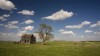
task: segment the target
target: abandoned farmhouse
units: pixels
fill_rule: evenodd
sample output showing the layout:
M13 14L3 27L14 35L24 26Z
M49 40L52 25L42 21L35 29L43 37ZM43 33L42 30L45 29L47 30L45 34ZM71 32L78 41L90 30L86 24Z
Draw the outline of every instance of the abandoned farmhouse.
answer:
M21 37L20 43L26 43L31 44L32 43L36 43L36 37L32 34L23 34Z

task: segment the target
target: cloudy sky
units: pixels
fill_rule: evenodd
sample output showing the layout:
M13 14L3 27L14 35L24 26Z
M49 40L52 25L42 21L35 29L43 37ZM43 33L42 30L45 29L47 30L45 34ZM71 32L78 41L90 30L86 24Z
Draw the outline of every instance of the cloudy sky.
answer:
M20 39L21 34L26 33L33 33L37 30L40 23L45 23L52 26L53 28L54 39L56 40L60 40L75 41L89 40L90 41L100 41L100 1L98 0L0 0L0 40L13 41L19 41Z

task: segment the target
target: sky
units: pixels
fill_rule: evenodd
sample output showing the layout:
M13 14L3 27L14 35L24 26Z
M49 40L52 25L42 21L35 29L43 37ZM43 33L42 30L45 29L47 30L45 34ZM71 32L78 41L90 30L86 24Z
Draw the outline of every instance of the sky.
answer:
M38 35L34 32L38 30L39 24L44 23L45 23L52 26L53 30L54 38L54 40L58 40L73 41L100 41L100 1L98 0L0 0L0 41L19 41L21 37L19 37L23 34L28 33L33 34L37 36ZM37 39L39 39L38 36Z

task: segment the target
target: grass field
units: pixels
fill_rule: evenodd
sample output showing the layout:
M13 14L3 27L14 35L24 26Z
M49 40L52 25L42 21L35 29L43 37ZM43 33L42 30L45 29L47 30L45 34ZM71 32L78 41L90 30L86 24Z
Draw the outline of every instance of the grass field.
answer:
M33 44L15 44L12 42L0 42L0 56L100 56L100 42L65 42L61 41L63 42L47 42L47 45L41 45L41 43Z

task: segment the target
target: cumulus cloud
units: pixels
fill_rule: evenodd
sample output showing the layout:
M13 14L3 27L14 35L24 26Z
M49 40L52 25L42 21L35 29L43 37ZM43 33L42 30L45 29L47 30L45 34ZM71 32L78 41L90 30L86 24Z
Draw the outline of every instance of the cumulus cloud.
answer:
M0 17L0 21L6 21L7 19L1 16Z
M3 35L7 37L13 34L14 33L0 33Z
M100 21L96 21L98 22L95 24L93 24L89 27L96 27L100 26Z
M86 33L90 33L94 31L88 30L83 31Z
M82 25L88 25L92 22L86 21L85 21L80 24Z
M92 22L87 21L82 22L81 24L75 25L69 25L64 27L66 28L75 29L73 28L79 29L86 25L88 25Z
M3 14L5 15L1 15L4 17L10 17L10 14Z
M8 24L4 25L4 27L12 29L17 28L19 28L17 24L18 24L19 21L10 21L12 22L8 22Z
M64 11L63 9L55 13L53 13L53 14L49 16L43 17L43 19L56 20L63 20L69 18L73 16L73 12Z
M35 21L28 19L30 20L27 20L23 23L30 24L34 22Z
M20 28L18 26L11 24L6 24L8 25L4 25L4 27L13 29L16 28Z
M11 1L7 0L0 0L0 8L5 10L9 10L16 9L15 6Z
M34 27L32 26L28 26L23 29L25 30L33 30Z
M59 32L63 32L64 30L65 29L60 29Z
M72 29L77 28L78 29L83 27L83 26L79 24L80 25L69 25L64 27L67 28L71 28Z
M20 22L18 21L12 21L7 23L14 24L18 24Z
M29 34L29 32L27 31L35 29L34 28L34 26L27 26L25 27L24 27L20 29L18 29L18 33L17 34L18 36L22 36L24 34Z
M65 31L61 32L61 34L71 35L75 35L73 31Z
M94 32L94 34L100 35L100 32Z
M22 35L27 33L27 31L23 30L24 31L19 31L17 34L17 36L20 36L18 37L22 36Z
M70 35L74 35L76 34L72 31L66 31L62 29L59 30L60 34Z
M23 11L19 11L18 13L24 15L34 15L35 12L34 11L26 10L21 10Z
M10 14L5 14L1 16L0 17L0 21L6 21L8 16L9 18L10 16Z
M3 24L0 24L0 26L3 26Z
M16 33L8 32L9 33L1 32L0 33L0 40L5 41L19 41L20 39L17 35Z

